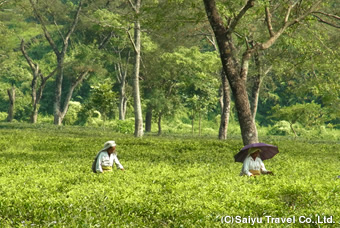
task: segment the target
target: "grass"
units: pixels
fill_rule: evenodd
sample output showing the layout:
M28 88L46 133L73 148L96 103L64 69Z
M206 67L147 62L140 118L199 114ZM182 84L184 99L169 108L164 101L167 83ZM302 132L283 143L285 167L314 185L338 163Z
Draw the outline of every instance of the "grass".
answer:
M129 135L114 133L108 129L63 126L16 124L0 123L0 227L7 227L186 227L246 227L251 226L250 218L262 218L262 223L255 223L253 227L338 227L340 221L339 178L340 144L336 142L308 141L271 137L266 139L265 143L276 144L281 152L272 159L265 162L266 168L275 172L276 176L263 176L256 178L239 177L241 164L233 162L233 155L242 148L242 141L238 138L221 141L211 137L182 137L174 135L159 137L152 135L147 135L141 139ZM115 140L117 144L118 156L126 171L116 170L112 173L100 175L90 172L93 158L107 140ZM223 216L240 216L248 223L232 224L220 223ZM278 218L295 218L295 223L282 223L268 222L266 215ZM298 223L310 218L314 221L323 219L332 217L334 224Z

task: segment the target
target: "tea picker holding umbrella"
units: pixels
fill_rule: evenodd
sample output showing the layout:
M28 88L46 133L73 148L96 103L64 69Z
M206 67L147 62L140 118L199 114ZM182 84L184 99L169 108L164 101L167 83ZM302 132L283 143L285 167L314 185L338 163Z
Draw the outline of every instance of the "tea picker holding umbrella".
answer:
M263 160L269 159L276 155L279 152L277 147L269 144L261 143L255 143L246 146L242 148L240 152L239 152L234 156L235 162L242 162L243 164L242 169L240 175L254 176L264 174L272 174L273 176L273 172L266 170L265 166L264 165Z

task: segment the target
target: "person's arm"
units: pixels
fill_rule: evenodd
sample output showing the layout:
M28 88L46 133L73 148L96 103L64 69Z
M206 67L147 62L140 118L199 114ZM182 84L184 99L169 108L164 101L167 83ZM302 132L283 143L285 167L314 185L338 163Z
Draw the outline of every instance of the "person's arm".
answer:
M103 173L103 171L101 165L102 160L103 156L103 153L100 153L98 156L96 164L96 172L99 173Z
M244 160L243 165L242 172L248 176L252 176L253 175L250 171L249 173L249 168L250 158L249 156Z
M274 174L270 171L266 170L265 166L262 160L262 159L259 158L261 165L261 173L266 174Z
M122 170L124 170L124 168L119 161L117 155L114 155L114 161L117 167L118 168Z

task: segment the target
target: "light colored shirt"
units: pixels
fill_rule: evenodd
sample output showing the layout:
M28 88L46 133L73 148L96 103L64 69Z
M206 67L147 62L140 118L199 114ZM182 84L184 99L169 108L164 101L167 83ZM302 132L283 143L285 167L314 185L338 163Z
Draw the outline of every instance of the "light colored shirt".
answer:
M108 167L109 166L113 166L113 163L115 163L118 169L123 169L123 167L119 161L117 155L114 153L113 152L110 156L106 151L102 151L98 156L96 164L96 171L99 172L103 172L102 166Z
M258 156L257 158L256 156L255 161L249 154L245 159L243 163L242 169L240 175L245 175L252 176L252 173L248 170L258 170L262 172L260 173L266 173L268 172L265 167L263 162L262 161Z

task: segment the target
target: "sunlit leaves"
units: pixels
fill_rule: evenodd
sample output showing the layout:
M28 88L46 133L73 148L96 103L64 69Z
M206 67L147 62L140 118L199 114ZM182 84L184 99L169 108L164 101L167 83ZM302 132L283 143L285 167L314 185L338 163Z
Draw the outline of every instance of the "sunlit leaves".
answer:
M102 27L107 27L119 29L123 29L127 27L126 24L122 24L125 22L124 21L121 16L121 15L111 12L105 9L100 9L102 10L96 10L98 11L94 12L93 17L98 21L99 25L104 26Z

